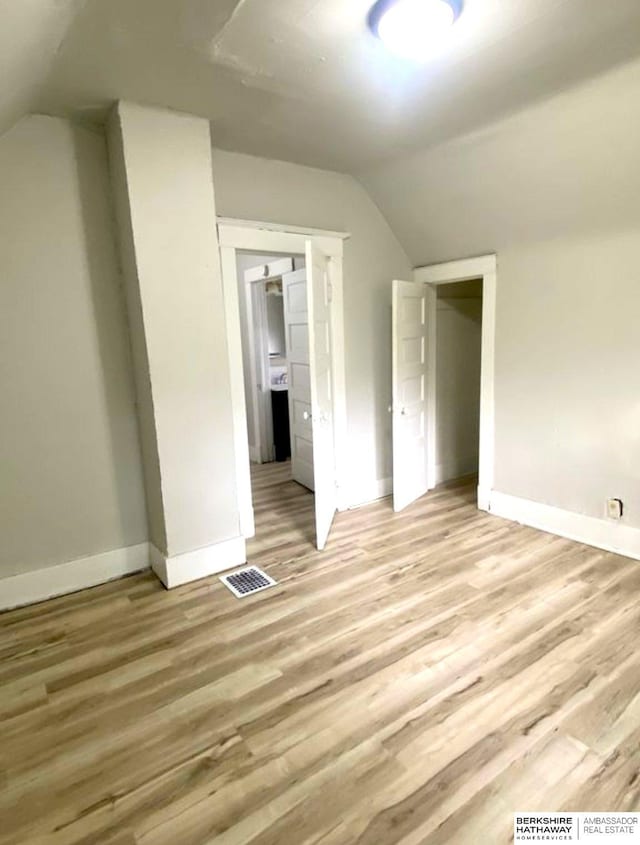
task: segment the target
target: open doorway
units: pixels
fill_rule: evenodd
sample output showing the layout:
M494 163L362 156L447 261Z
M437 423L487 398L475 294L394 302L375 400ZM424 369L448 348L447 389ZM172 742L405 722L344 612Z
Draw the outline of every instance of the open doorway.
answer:
M238 251L236 255L248 441L251 464L251 486L258 541L275 524L292 535L311 540L314 480L308 317L306 286L306 261L304 255L266 254Z
M480 387L481 363L482 291L482 278L438 285L436 292L436 373L435 396L436 421L435 430L435 485L468 476L477 476L479 463Z
M478 508L488 510L494 470L494 356L496 281L496 257L491 255L415 269L413 282L394 280L392 312L392 374L393 396L390 410L393 415L393 506L398 512L441 482L478 473Z
M250 461L255 464L284 461L291 457L290 415L288 398L289 390L290 360L301 353L308 360L308 348L298 349L300 345L299 332L285 331L285 290L289 289L292 279L305 283L305 257L301 256L239 252L236 257L245 397ZM300 321L305 325L307 320L306 307ZM305 332L303 347L308 346L308 337ZM312 490L312 474L307 485ZM306 410L310 411L310 397Z
M344 347L342 307L342 243L344 234L290 231L240 221L223 221L218 227L220 241L232 387L238 492L241 511L241 530L246 538L254 536L257 524L255 485L263 486L268 475L278 484L289 481L313 493L314 532L317 549L325 548L335 511L340 507L340 486L346 431L344 392ZM262 471L278 464L277 473ZM289 427L288 447L285 431L287 422ZM284 326L284 356L281 334Z

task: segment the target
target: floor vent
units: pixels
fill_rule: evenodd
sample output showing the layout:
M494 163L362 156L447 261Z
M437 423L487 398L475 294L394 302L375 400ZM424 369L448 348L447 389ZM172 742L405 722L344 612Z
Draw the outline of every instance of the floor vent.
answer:
M278 583L255 565L226 575L220 576L220 579L237 598L241 598L246 596L266 589Z

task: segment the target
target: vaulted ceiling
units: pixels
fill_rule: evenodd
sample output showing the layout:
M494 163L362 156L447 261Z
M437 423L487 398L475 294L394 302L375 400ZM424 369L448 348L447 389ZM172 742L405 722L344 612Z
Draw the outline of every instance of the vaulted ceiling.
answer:
M114 99L125 98L191 112L211 119L216 146L243 152L353 172L471 130L640 55L640 1L631 0L467 0L447 52L420 66L390 56L366 28L366 16L372 0L0 0L0 132L28 110L100 122Z
M70 24L86 0L0 0L0 135L22 116L35 108L37 99L51 70L53 59L68 30Z

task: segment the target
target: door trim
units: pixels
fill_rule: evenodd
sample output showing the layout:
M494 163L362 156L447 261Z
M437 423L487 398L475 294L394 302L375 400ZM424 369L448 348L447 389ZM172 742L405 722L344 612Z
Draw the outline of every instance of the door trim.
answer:
M270 232L300 235L307 239L316 237L340 240L346 240L350 238L352 234L341 231L335 231L262 221L248 220L218 216L217 221L218 227L232 228L241 229L245 231L249 229L258 230L265 232Z
M480 510L488 511L494 482L495 464L495 337L496 315L497 259L495 253L476 257L421 267L414 269L414 281L434 285L456 282L479 278L483 280L483 297L481 343L481 375L479 457L478 506ZM429 378L428 382L429 400L427 408L429 437L428 444L428 471L430 480L435 484L436 472L436 451L435 442L436 420L436 391L435 330L432 334L433 354L429 356ZM435 322L435 313L431 316Z
M283 224L218 218L217 224L221 259L229 370L230 374L236 468L241 534L246 538L254 536L255 528L251 489L249 452L243 371L236 257L238 249L259 253L286 253L304 255L306 241L311 240L330 257L329 268L332 292L331 326L335 473L337 490L338 510L346 510L348 505L346 386L343 291L343 242L350 237L348 233L309 229Z

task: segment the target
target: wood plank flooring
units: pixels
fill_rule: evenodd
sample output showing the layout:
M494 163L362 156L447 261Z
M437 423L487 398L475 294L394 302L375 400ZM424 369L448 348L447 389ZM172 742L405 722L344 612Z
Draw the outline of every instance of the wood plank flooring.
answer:
M640 568L637 563L477 512L470 482L440 488L396 516L387 501L338 515L327 551L313 550L312 496L288 478L288 464L257 468L254 479L258 532L249 557L280 581L277 587L238 602L214 577L168 592L148 573L0 616L0 845L245 845L469 845L511 842L512 813L517 810L637 810L640 805Z

